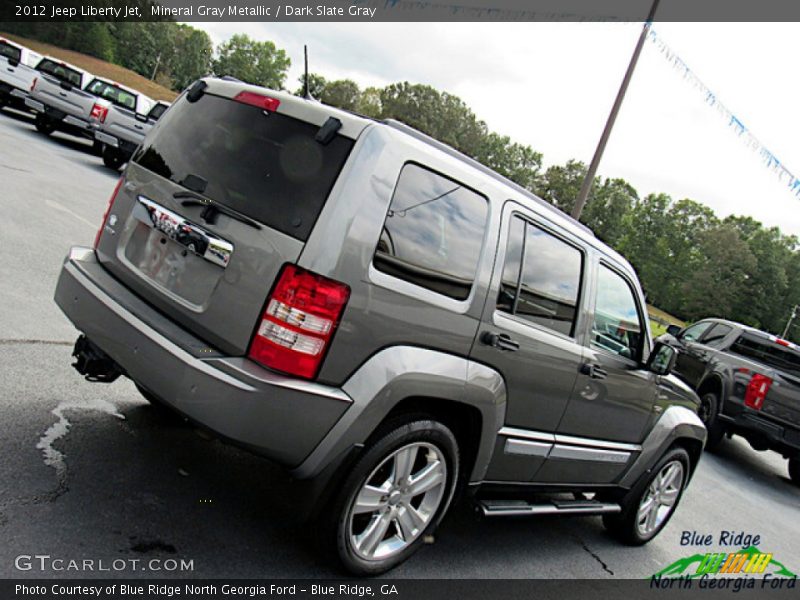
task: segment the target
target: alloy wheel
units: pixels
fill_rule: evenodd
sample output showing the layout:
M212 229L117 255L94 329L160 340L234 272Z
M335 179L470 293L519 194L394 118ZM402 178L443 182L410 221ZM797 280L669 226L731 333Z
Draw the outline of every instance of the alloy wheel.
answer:
M647 537L659 529L676 505L679 496L684 483L684 466L679 460L673 460L664 465L658 473L651 481L640 502L637 513L636 526L640 535Z
M367 560L383 560L401 552L417 539L433 519L443 500L447 481L447 464L442 451L432 444L423 442L415 442L403 446L391 453L370 473L353 499L349 512L348 525L348 534L353 551L361 558Z

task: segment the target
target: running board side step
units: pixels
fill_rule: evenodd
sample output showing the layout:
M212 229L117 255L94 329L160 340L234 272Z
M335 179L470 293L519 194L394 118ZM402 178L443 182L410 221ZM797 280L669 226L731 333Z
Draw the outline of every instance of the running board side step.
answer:
M621 512L621 506L616 503L610 503L591 500L554 500L539 504L532 504L524 501L510 500L479 500L478 505L484 516L490 517L501 516L546 515L580 514L591 515L617 513Z

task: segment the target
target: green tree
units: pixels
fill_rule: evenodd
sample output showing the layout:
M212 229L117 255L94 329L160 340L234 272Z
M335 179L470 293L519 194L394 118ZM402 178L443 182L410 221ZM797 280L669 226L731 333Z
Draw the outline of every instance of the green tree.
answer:
M272 41L256 41L244 34L236 34L217 48L218 56L213 62L213 69L217 75L229 75L249 83L279 90L283 88L287 72L291 64L289 57L283 49L278 49Z
M626 233L625 226L628 214L638 200L638 194L634 187L622 179L605 179L601 184L593 186L593 192L582 213L580 220L594 231L598 238L612 246L617 246ZM582 177L578 183L578 191L583 180ZM575 189L571 186L570 192Z
M485 122L477 119L472 111L460 98L446 92L440 92L431 86L402 82L389 85L382 89L380 95L381 117L399 120L473 157L479 154L481 144L488 132Z
M309 85L309 91L312 97L316 99L320 99L327 84L326 79L321 75L314 73L308 73ZM305 73L298 78L299 86L294 93L295 95L303 97L305 94Z
M350 79L328 82L324 88L318 99L325 103L345 110L356 111L358 107L361 94L361 90L357 84Z
M570 160L564 165L555 165L548 167L536 190L536 194L567 213L571 212L588 169L584 163L574 160ZM595 184L586 203L590 205L594 198ZM599 183L596 178L595 183Z
M366 116L373 118L380 118L382 113L382 109L380 93L380 89L375 87L368 87L361 94L357 108L357 112Z
M184 89L197 79L211 72L211 66L213 47L211 40L207 33L181 23L176 31L174 46L174 53L169 62L169 67L175 88L179 90Z
M735 227L728 224L720 224L704 234L699 247L701 258L689 278L684 281L684 300L682 308L683 316L691 320L712 316L727 316L732 314L735 308L747 295L748 279L756 267L757 261Z

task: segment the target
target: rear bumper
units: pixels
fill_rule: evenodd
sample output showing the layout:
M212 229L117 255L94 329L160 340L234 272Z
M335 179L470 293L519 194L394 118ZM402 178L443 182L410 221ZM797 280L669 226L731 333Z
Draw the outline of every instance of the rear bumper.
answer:
M115 279L98 263L93 249L76 247L72 249L63 266L55 293L55 301L74 325L118 364L128 377L192 420L212 430L222 437L268 457L287 467L298 467L352 404L350 397L340 389L275 374L242 357L223 357L141 300Z
M769 448L786 455L800 455L800 429L793 427L788 427L784 424L772 421L749 409L745 409L735 416L720 415L729 430L745 438L757 449Z

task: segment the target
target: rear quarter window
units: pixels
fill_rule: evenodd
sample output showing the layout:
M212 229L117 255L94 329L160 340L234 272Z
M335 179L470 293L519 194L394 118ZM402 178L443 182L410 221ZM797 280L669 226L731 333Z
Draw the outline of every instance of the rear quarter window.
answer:
M381 271L419 286L458 300L465 300L469 295L474 281L483 241L488 213L488 203L486 198L456 181L415 164L409 163L402 168L373 259L374 267Z
M353 141L340 135L324 145L314 139L320 127L291 117L207 93L191 104L182 96L163 116L132 159L136 164L297 239L306 241L353 146Z

